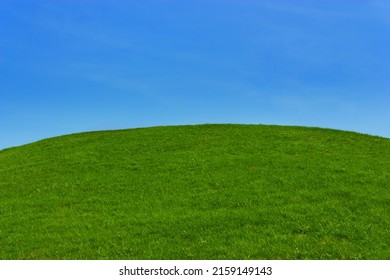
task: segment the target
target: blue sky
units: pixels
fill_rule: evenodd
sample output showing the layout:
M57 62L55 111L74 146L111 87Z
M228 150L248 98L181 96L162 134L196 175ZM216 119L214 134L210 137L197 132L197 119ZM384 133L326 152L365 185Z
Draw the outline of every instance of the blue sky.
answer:
M255 0L121 1L35 1L1 0L0 6L0 149L59 135L84 131L169 125L208 123L253 123L326 127L390 137L390 1L265 1Z

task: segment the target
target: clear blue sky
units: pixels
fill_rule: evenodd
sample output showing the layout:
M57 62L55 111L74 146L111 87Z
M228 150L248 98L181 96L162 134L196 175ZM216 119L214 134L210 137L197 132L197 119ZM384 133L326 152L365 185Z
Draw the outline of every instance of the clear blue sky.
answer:
M1 0L0 6L0 149L23 144L53 136L84 131L168 125L208 123L245 123L315 126L348 130L390 137L390 1L331 1L192 0L92 1L35 1Z

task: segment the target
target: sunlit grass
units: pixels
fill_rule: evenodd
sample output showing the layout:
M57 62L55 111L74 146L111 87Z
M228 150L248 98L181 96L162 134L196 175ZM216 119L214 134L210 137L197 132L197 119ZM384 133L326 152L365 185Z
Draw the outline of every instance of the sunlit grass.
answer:
M44 140L32 144L0 151L0 259L390 259L390 139L340 131L312 128L254 125L201 125L195 126L161 127L76 134Z

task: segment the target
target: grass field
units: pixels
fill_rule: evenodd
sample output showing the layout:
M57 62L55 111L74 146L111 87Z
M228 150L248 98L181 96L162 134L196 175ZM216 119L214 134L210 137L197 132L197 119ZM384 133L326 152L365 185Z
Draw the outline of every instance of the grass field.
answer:
M0 151L0 259L390 259L390 139L342 131L314 128L253 125L199 125L163 127L84 133L58 137Z

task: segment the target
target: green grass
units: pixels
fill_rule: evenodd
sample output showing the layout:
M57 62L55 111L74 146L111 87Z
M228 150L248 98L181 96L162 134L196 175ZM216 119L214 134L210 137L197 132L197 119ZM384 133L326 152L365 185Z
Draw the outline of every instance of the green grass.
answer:
M0 151L0 259L390 259L390 139L342 131L315 128L251 125L196 125L82 133L58 137Z

